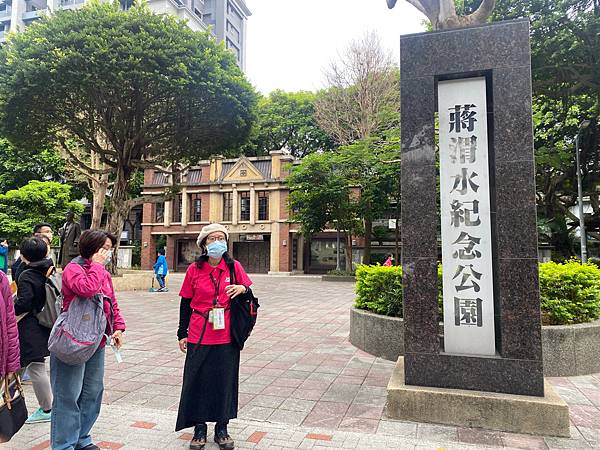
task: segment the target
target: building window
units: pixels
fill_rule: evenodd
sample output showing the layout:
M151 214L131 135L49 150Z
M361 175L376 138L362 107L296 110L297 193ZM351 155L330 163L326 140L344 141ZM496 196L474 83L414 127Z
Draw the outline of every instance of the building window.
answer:
M165 206L164 202L160 202L162 203L156 203L155 206L155 223L162 223L164 222L164 218Z
M177 223L181 223L182 221L182 194L179 194L173 199L172 204L173 208L172 213L172 222Z
M201 222L201 211L202 205L201 198L201 194L192 194L191 197L190 222Z
M250 219L250 192L241 192L240 195L241 199L240 204L240 221L249 221Z
M226 221L232 221L233 201L233 197L232 193L224 193L223 196L223 220Z
M258 220L269 220L269 191L259 191L258 194Z

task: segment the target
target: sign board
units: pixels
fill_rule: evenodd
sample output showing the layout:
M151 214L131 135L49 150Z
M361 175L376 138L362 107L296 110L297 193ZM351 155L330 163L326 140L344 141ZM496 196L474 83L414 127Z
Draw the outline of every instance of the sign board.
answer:
M264 241L264 236L261 234L248 234L246 235L245 236L245 240L248 241Z
M445 352L472 355L495 355L494 291L490 201L486 83L485 77L478 77L438 82L441 213L444 326Z

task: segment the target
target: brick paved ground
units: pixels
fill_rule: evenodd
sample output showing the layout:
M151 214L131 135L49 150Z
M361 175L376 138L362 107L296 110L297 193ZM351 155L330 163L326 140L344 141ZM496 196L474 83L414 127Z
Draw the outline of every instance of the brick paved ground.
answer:
M239 419L232 422L230 429L238 448L277 449L287 448L412 449L522 448L527 449L600 448L600 375L552 379L552 383L571 406L572 439L519 435L462 428L387 420L384 415L386 387L394 363L375 358L356 349L348 342L349 310L353 296L353 285L346 283L325 283L316 278L254 276L255 288L262 305L260 320L247 348L242 353ZM112 354L107 356L106 389L102 414L94 430L94 438L102 448L151 449L186 449L189 432L173 432L184 358L178 349L175 334L178 313L177 288L181 281L181 275L172 275L170 281L172 292L167 294L129 293L120 295L120 304L128 324L124 363L117 365ZM11 443L0 448L43 449L48 447L48 424L24 426ZM29 407L35 406L33 394L29 385L27 389ZM207 449L218 449L213 443Z

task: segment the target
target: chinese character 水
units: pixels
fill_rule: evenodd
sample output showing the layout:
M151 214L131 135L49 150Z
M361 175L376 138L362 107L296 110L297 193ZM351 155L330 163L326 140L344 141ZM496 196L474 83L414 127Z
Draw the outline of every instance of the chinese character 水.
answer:
M469 186L476 193L479 187L473 180L473 178L478 177L478 173L473 171L469 176L467 168L462 168L461 173L452 177L455 179L453 188L452 188L451 192L457 192L462 195L466 194Z

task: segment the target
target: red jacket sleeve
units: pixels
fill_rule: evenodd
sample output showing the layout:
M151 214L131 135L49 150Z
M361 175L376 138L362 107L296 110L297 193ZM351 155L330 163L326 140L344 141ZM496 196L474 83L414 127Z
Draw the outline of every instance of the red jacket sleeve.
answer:
M112 279L109 275L108 277L111 291L110 296L112 300L113 311L114 317L114 331L126 331L126 325L124 320L121 314L117 299L114 290Z
M83 267L78 264L70 263L65 268L63 274L63 283L67 284L72 292L79 297L88 298L92 297L101 291L105 270L103 266L98 263L91 263L89 266Z
M20 357L19 336L10 287L7 282L1 283L2 291L0 294L3 302L6 306L6 320L8 344L7 348L8 352L7 357L6 372L17 372L20 368Z
M251 280L246 273L242 265L236 259L235 264L235 272L237 284L242 285L248 288L252 285L252 281Z

